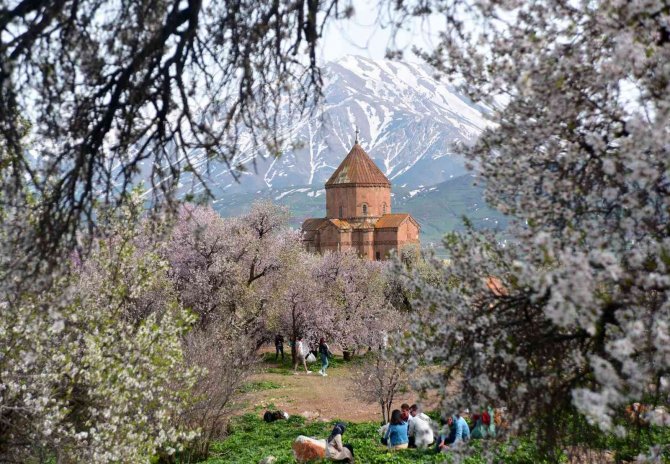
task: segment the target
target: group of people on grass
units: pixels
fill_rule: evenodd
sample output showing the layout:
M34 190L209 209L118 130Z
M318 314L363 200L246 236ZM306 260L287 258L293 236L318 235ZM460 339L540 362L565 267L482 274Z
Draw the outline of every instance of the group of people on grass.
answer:
M381 427L382 433L381 443L393 449L420 448L425 448L434 442L434 435L431 418L420 411L417 405L402 404L400 409L393 410L391 414L389 423Z
M443 426L435 440L434 433L437 429L429 416L421 412L417 405L411 405L403 404L400 409L395 410L391 413L390 422L382 427L380 431L382 435L381 443L394 450L401 450L409 448L429 449L433 445L435 452L443 452L468 441L472 438L482 438L494 435L493 409L489 408L480 414L470 415L466 412L462 414L456 414L442 421ZM328 437L324 440L301 436L297 437L292 446L296 459L300 462L311 462L315 460L325 459L338 462L354 463L354 450L352 445L344 443L343 437L347 426L343 422L338 422ZM468 423L466 417L471 421L472 427Z
M436 452L443 452L473 438L483 438L495 436L494 412L490 407L481 413L470 416L467 411L440 420L441 427L435 439L437 427L428 415L420 411L417 404L409 405L405 403L398 409L392 411L389 423L383 426L381 442L391 449L398 450L410 448L427 448L433 445ZM320 375L327 376L326 370L329 364L329 357L333 356L324 338L320 338L317 350L310 350L302 337L298 336L295 344L296 360L293 373L298 373L298 367L302 365L308 375L312 373L307 367L307 357L311 354L318 354L321 364ZM326 441L325 456L332 461L353 462L353 447L349 444L343 444L342 437L346 429L345 423L337 423ZM284 338L280 333L275 336L276 361L280 355L284 361ZM472 429L466 420L464 415L471 419Z
M392 411L389 424L382 427L382 443L393 449L420 448L427 448L433 444L436 452L446 451L451 447L456 446L473 438L485 438L495 436L494 410L490 408L480 413L469 416L468 412L455 414L449 417L441 419L441 428L435 440L433 422L429 416L421 412L416 404L411 406L403 404L400 409ZM464 416L468 415L472 424L472 430Z
M312 373L307 367L307 358L312 351L308 347L304 341L302 335L296 338L296 344L295 348L296 354L296 362L294 366L294 373L297 374L299 366L303 366L307 375ZM326 370L329 365L329 358L333 356L324 338L320 338L319 344L316 352L321 362L321 368L318 373L323 376L327 376ZM277 334L275 338L275 350L276 348L275 360L278 360L280 353L283 362L284 358L284 350L283 346L284 342L284 338L281 334Z
M433 445L436 452L444 452L455 446L466 442L472 438L483 438L491 435L490 428L494 425L490 409L480 414L471 416L473 427L472 431L463 414L456 414L441 421L443 426L435 440L432 419L426 414L421 412L416 404L412 405L404 404L400 408L392 411L389 423L382 427L382 434L381 443L390 449L399 450L410 448L416 448L425 449ZM354 462L354 451L351 445L343 443L343 436L347 426L343 423L337 423L326 441L325 457L333 461ZM489 431L483 434L481 430L477 435L472 435L476 430L486 427Z

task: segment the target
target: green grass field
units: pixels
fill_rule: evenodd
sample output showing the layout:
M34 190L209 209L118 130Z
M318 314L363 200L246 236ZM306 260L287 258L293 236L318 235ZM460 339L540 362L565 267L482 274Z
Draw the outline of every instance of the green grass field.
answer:
M275 362L273 353L264 353L263 367L266 377L253 379L242 385L238 391L243 394L251 393L264 400L263 406L246 403L240 408L248 413L234 418L229 425L226 439L215 441L211 444L209 458L202 462L206 464L254 464L269 456L275 456L277 464L295 463L291 446L297 436L302 435L317 438L326 438L339 418L325 421L305 419L302 415L294 415L287 421L279 421L269 424L262 420L263 411L278 409L272 401L286 385L286 376L294 376L289 354L283 361ZM556 419L556 427L567 427L568 442L557 452L559 457L552 459L544 458L532 437L528 435L505 441L497 440L471 440L466 447L467 455L460 462L467 464L501 463L510 464L535 464L559 462L565 463L594 461L569 460L566 450L587 450L605 457L604 463L621 463L634 462L639 454L648 451L651 446L660 445L664 449L658 462L670 463L670 428L652 427L634 427L623 419L617 422L629 430L628 436L621 437L603 432L587 422L583 416L568 413L561 419ZM430 450L412 450L390 451L379 442L379 423L371 421L357 423L345 420L340 420L348 425L343 442L353 445L357 464L395 464L457 462L451 454L438 454ZM347 375L351 369L360 363L364 357L357 357L352 361L344 361L338 355L331 363L331 368L341 375ZM181 459L180 464L194 464L193 460ZM316 363L309 366L314 373L320 366ZM297 400L302 394L300 390L294 393ZM430 414L436 420L440 413L435 412Z
M321 422L307 423L301 416L293 416L287 421L279 421L269 424L262 421L258 414L247 414L235 420L231 425L231 434L229 438L212 446L210 459L205 462L209 464L243 464L256 463L270 455L277 457L277 464L294 463L291 444L299 434L324 439L329 433L337 420L325 423ZM385 446L379 444L378 424L373 423L349 424L344 436L344 441L353 445L357 462L374 464L389 463L445 463L446 454L437 454L432 451L406 450L389 452ZM483 462L479 459L473 458L465 462L472 463Z
M301 434L319 439L327 437L335 423L341 421L336 419L328 422L307 421L301 416L293 416L288 420L267 424L261 418L262 411L236 417L229 426L229 435L225 440L214 442L210 449L210 455L204 464L248 464L257 463L267 456L275 456L277 464L295 463L291 446L294 439ZM390 451L379 443L378 424L373 422L355 423L343 421L348 425L343 442L353 444L357 463L372 464L448 463L455 462L454 456L448 453L437 454L431 450L410 450ZM591 450L608 450L610 456L605 462L619 463L634 462L638 454L653 444L665 446L665 453L661 453L660 460L655 462L670 463L670 429L653 427L633 431L627 438L621 438L589 428L581 438L575 441L573 445L585 447ZM556 460L549 460L542 457L534 441L527 437L512 441L472 440L467 444L467 453L460 462L467 464L501 463L510 464L538 464L556 462L570 462L565 452Z
M279 421L268 424L261 420L260 413L250 413L234 419L230 427L230 435L226 440L213 443L207 464L247 464L256 463L268 456L275 456L277 464L295 463L290 445L299 434L319 438L326 438L338 420L326 422L309 422L299 416L293 416L287 421ZM347 425L343 442L353 444L357 464L379 464L442 463L455 461L451 454L437 454L431 450L410 450L390 451L379 443L378 424L370 422L362 423L349 423L343 420ZM462 460L462 464L482 464L490 462L510 464L539 464L552 462L541 457L533 440L525 438L510 442L471 440L467 446L469 455ZM579 444L586 445L594 449L611 449L611 461L616 463L633 462L639 453L653 443L667 446L670 441L670 433L667 428L649 428L632 434L627 438L619 438L591 430ZM666 449L659 462L670 463L670 455ZM557 462L569 462L565 454ZM488 448L488 457L483 451Z

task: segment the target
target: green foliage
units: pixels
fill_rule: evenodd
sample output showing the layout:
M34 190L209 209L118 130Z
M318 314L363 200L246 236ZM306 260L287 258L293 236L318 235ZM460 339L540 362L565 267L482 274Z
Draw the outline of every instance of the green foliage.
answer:
M257 392L266 390L279 389L283 386L271 381L256 381L254 382L248 382L243 384L238 390L241 393Z
M670 428L666 427L629 427L628 434L622 438L612 434L605 437L605 448L614 450L616 462L630 462L635 461L639 454L645 454L652 446L661 445L664 449L662 456L662 462L666 463L670 463Z
M274 352L267 352L263 354L262 362L265 372L274 374L287 375L293 375L294 369L291 360L291 348L286 344L284 360L280 358L276 361ZM360 363L365 356L355 356L349 361L345 361L342 356L335 355L329 358L329 362L328 371ZM318 357L316 362L307 364L308 369L315 373L322 367ZM302 366L299 366L298 371L304 373Z
M542 456L534 440L524 438L508 444L503 444L497 449L496 457L499 461L508 464L548 464L555 461ZM564 462L565 458L560 453L558 462ZM479 461L472 461L475 462L479 463ZM487 461L480 461L483 463Z
M626 432L620 435L604 432L595 424L589 423L584 415L578 413L573 408L562 414L552 417L551 421L557 429L562 431L563 436L556 450L542 450L546 452L553 451L554 455L559 456L563 453L561 448L576 447L594 450L600 450L613 452L616 462L631 462L636 460L638 456L647 454L652 447L661 446L663 450L663 462L670 462L670 427L641 426L633 424L623 415L616 418L613 424ZM517 456L523 453L525 443L521 443L520 449L515 452Z
M327 437L337 419L329 423L315 422L307 422L301 416L293 416L287 421L278 421L268 424L262 421L259 414L247 414L234 420L229 427L229 437L212 445L210 457L205 464L242 464L255 463L270 455L275 456L278 464L295 463L291 446L294 439L299 435L321 438ZM378 424L371 422L364 423L349 423L343 441L352 444L357 462L373 464L404 464L419 463L428 464L452 462L452 456L448 454L437 454L432 449L424 450L411 449L398 451L390 451L379 443ZM494 461L516 464L540 464L548 461L540 459L533 441L528 440L518 443L516 448L491 442L495 448ZM492 461L484 453L483 441L471 441L472 454L462 461L466 464L484 464Z
M265 423L258 412L239 417L233 420L229 427L229 435L224 441L216 442L212 445L210 457L205 464L240 464L255 463L270 455L275 456L278 464L294 463L291 444L299 434L321 439L327 437L337 419L329 423L317 422L307 422L300 416L293 416L287 421L279 421L269 424ZM629 435L624 439L611 434L604 434L581 418L576 418L570 427L567 422L556 423L570 428L571 446L585 446L592 450L609 450L614 452L617 462L632 461L650 445L670 442L670 429L657 427L634 429L629 425ZM343 442L352 444L357 462L375 464L399 464L422 463L427 464L453 462L452 454L437 454L430 450L417 450L411 449L392 452L379 443L378 424L371 422L359 423L348 423ZM461 461L465 464L486 464L492 462L510 464L547 464L557 462L568 462L565 453L559 450L554 458L544 457L533 436L526 436L502 442L496 441L472 440L468 446L468 456ZM665 453L663 462L670 462L670 456Z
M607 434L602 432L594 425L589 424L583 416L572 413L567 420L567 431L573 443L596 449L608 450L612 451L617 462L635 461L640 454L646 454L653 447L659 445L664 448L663 455L663 462L670 462L670 427L642 426L631 424L626 418L620 417L614 422L627 431L622 437L613 433Z

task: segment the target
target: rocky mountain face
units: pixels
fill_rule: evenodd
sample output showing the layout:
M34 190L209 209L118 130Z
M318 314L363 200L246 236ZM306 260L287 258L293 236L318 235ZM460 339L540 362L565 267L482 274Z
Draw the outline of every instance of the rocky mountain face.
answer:
M216 197L214 205L223 215L240 214L257 198L264 197L290 206L295 227L308 217L322 217L325 213L325 197L324 184L352 147L358 127L360 143L393 185L393 210L412 213L422 226L422 242L438 244L446 231L460 228L463 214L473 217L477 227L504 228L504 218L487 208L483 200L482 189L473 185L472 177L465 168L458 147L472 143L487 125L486 109L469 101L452 86L434 79L428 67L389 61L376 61L356 56L349 56L327 65L325 71L324 101L316 113L291 124L287 132L290 147L277 159L255 159L255 166L251 163L252 155L248 152L235 161L249 167L237 183L223 166L215 167L207 177Z
M236 183L223 167L214 170L210 185L227 192L235 192L308 187L321 188L349 151L354 141L356 126L360 131L359 139L363 147L394 185L412 189L435 184L465 173L463 160L458 153L458 145L471 143L487 124L483 109L458 93L452 86L435 80L426 66L388 61L376 61L356 56L349 56L325 66L324 101L316 113L291 124L287 137L289 142L287 150L277 159L256 159L256 167L252 165L249 154L243 155L236 161L248 167L240 182Z

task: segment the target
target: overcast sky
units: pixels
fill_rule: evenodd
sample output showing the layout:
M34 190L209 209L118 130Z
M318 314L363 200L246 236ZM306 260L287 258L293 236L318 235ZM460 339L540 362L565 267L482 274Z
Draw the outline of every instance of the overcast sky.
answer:
M388 27L384 28L379 25L387 22L385 17L380 18L376 2L360 0L353 0L355 14L353 18L346 20L330 22L324 33L320 51L322 63L335 60L349 54L359 55L374 59L383 59L387 48L391 43L391 34ZM405 61L415 61L419 60L411 53L411 46L417 45L423 48L431 48L431 44L436 42L436 27L437 21L431 21L430 27L417 21L415 23L406 25L407 30L398 35L396 45L405 51Z

